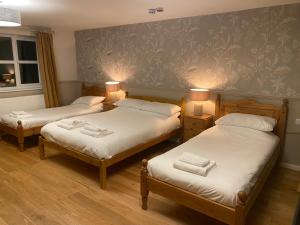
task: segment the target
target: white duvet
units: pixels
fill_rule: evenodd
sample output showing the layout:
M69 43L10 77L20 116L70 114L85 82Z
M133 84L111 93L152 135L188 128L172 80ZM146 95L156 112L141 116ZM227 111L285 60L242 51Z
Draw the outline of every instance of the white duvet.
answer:
M158 114L124 107L119 107L117 108L106 112L74 117L72 119L79 120L98 127L102 129L106 129L113 132L112 134L99 138L88 136L79 131L83 128L79 128L69 131L57 126L59 122L50 123L43 127L41 131L42 136L48 140L67 148L71 148L86 154L100 159L105 158L107 159L123 151L135 146L146 142L161 135L172 131L180 127L180 121L177 116L174 116L166 118Z
M220 126L216 125L197 136L191 139L185 143L165 153L150 160L148 166L149 174L158 179L174 185L212 200L228 206L235 207L237 200L237 192L242 191L249 192L250 188L254 185L260 172L278 145L279 138L272 133L268 133L247 128L228 126ZM184 152L189 152L208 159L216 161L217 165L204 177L173 168L173 162Z
M23 118L21 119L12 117L8 114L1 116L1 122L4 123L13 128L17 128L17 121L20 120L22 121L22 125L24 129L30 129L30 128L42 126L48 123L67 118L86 114L100 112L103 108L103 103L92 106L89 106L85 104L72 104L67 106L51 108L37 110L27 112L32 115L31 116L27 118Z

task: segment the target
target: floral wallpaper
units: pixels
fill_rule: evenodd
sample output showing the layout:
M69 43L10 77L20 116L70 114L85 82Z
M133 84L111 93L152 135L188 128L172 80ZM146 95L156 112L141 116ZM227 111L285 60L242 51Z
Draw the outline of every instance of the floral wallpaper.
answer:
M256 94L269 96L299 98L300 94L300 4L288 5L248 10L229 13L176 19L154 22L79 31L75 32L76 42L78 73L81 81L102 83L108 80L120 80L130 87L176 90L183 90L194 87L210 88L215 90L234 91L245 94Z

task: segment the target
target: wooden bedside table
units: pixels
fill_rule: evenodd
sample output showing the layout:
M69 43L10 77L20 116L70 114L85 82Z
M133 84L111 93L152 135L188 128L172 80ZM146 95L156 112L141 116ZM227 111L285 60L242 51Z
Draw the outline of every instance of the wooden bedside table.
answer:
M199 134L205 130L213 126L213 117L212 115L204 114L200 116L189 115L185 115L184 118L183 140L184 142L195 136Z
M103 112L111 110L117 107L118 106L113 105L113 103L111 102L103 102Z

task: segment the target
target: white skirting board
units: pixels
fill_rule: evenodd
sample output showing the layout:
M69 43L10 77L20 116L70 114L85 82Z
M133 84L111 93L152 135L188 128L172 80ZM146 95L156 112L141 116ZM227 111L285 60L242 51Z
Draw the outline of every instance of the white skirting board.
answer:
M284 168L290 169L296 171L300 171L300 165L296 165L287 163L280 163L280 166Z

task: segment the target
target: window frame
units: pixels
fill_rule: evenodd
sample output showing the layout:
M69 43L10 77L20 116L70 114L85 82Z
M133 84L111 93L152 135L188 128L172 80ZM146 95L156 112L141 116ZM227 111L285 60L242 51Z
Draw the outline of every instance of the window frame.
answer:
M33 41L37 44L36 37L32 36L27 36L11 35L1 34L0 32L0 37L6 37L11 38L12 43L13 59L14 60L0 60L0 64L12 64L14 65L15 73L15 78L16 86L12 87L0 87L0 93L3 92L23 91L30 90L35 90L42 89L42 85L41 81L40 70L38 62L38 59L34 61L24 60L19 60L18 50L17 46L17 42L18 40L23 41ZM20 67L18 66L21 64L37 64L39 80L39 83L36 83L22 84L21 81ZM38 56L37 52L37 57L38 58ZM37 46L36 49L37 51Z

